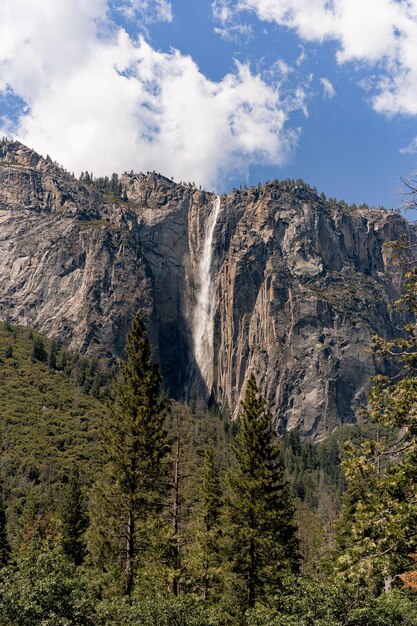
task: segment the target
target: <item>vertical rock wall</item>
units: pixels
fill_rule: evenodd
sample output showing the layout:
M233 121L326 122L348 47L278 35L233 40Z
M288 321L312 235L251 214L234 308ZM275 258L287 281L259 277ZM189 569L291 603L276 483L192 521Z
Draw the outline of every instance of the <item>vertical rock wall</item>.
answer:
M211 290L215 293L213 311L213 378L202 377L195 359L195 309L200 286L200 268L209 218L216 198L213 194L173 182L155 173L124 175L121 180L126 196L124 201L103 196L21 144L9 142L0 147L0 316L10 315L14 322L36 327L77 350L109 356L123 354L124 338L133 314L139 311L145 316L167 388L180 400L196 390L236 415L248 375L254 370L270 404L278 429L298 428L304 436L322 438L340 423L354 421L367 396L370 378L380 367L369 350L372 333L390 337L395 332L390 305L400 292L401 273L385 243L405 236L414 239L414 229L402 217L385 212L327 202L304 185L286 181L224 195L212 236Z

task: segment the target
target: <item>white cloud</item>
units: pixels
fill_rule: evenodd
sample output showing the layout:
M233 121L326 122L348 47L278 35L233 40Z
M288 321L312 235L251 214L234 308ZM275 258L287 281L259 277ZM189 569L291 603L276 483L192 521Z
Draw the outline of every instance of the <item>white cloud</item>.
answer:
M45 0L35 3L31 0L2 0L0 7L0 85L24 99L29 108L21 114L13 135L44 154L48 153L68 169L77 172L88 168L98 175L128 169L160 171L179 180L193 180L198 184L217 187L230 172L244 176L252 163L280 164L286 159L297 141L297 132L286 129L288 110L276 87L269 85L261 76L253 74L246 65L237 64L234 72L227 74L220 82L213 82L203 75L193 60L177 51L162 53L155 50L142 38L134 41L108 17L106 0ZM10 135L7 122L3 120L3 132ZM303 93L294 96L303 107Z
M327 78L323 77L319 79L321 84L322 84L324 91L325 96L330 99L331 99L336 95L336 91L333 85L329 79Z
M302 64L306 61L307 57L306 51L305 51L304 47L302 47L299 55L295 62L297 66L302 66Z
M219 22L224 26L226 24L231 20L234 15L235 11L231 6L231 0L213 0L212 5L212 11L213 19Z
M249 39L253 36L253 31L251 25L238 23L225 27L215 27L215 31L220 37L226 41L233 41L241 40L243 36L245 39Z
M254 11L261 20L280 24L296 30L302 40L312 42L323 42L328 39L338 41L337 62L340 64L348 62L359 62L376 69L377 75L372 84L372 103L375 110L388 115L399 113L417 115L417 0L235 0L232 4L231 0L227 4L229 21L242 11Z
M402 154L410 154L417 153L417 137L415 137L410 143L409 145L402 148L398 151Z
M251 25L247 23L242 23L234 19L236 12L232 5L232 0L212 0L212 19L220 25L214 28L215 33L219 35L223 40L234 42L244 39L249 40L253 34L253 30Z
M277 81L284 78L288 77L293 71L293 70L283 59L279 59L273 63L272 66L263 73L268 76L272 79Z
M172 22L173 18L171 2L167 0L112 0L112 7L116 10L120 11L126 18L132 20L137 18L147 23L161 21Z

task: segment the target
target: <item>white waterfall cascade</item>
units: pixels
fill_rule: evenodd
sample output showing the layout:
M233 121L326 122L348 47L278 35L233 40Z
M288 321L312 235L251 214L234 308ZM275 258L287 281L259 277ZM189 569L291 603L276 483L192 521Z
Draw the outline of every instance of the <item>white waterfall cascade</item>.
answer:
M206 384L209 394L211 391L213 380L213 344L214 322L215 287L212 274L213 238L215 228L221 208L221 201L218 195L215 200L213 208L206 222L204 237L204 242L200 256L198 269L199 281L199 286L193 318L194 355L202 376Z

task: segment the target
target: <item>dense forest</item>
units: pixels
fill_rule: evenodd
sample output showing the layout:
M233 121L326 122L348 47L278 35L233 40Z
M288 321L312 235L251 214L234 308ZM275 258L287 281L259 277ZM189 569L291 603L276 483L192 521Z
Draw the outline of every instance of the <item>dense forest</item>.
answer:
M0 523L0 624L6 626L115 625L202 626L232 624L254 626L382 626L417 624L417 556L417 443L416 398L417 337L415 321L411 321L399 338L391 341L373 340L380 357L394 358L402 369L395 379L377 377L360 424L343 426L319 444L301 440L295 431L279 439L273 429L270 413L254 376L250 377L237 423L214 409L208 411L191 392L187 403L171 402L161 391L161 378L153 360L144 322L136 317L127 338L126 359L114 367L74 354L31 330L11 325L7 320L0 326L0 405L2 428ZM405 295L398 306L407 307L414 320L417 309L417 271L408 273Z

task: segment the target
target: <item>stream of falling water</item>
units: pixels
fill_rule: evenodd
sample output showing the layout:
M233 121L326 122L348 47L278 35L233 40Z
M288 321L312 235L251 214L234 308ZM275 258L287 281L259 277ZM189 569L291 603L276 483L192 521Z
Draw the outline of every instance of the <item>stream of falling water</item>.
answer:
M221 201L218 195L215 200L213 208L206 222L204 236L204 242L199 261L198 271L199 273L199 289L197 296L193 319L194 355L202 376L207 386L208 391L210 394L213 381L213 343L214 321L214 308L215 290L212 278L213 237L221 206Z

